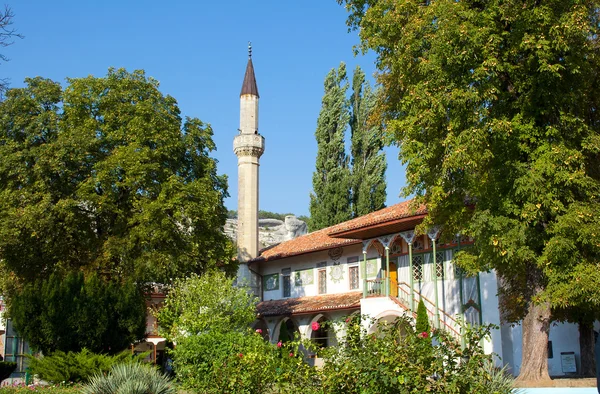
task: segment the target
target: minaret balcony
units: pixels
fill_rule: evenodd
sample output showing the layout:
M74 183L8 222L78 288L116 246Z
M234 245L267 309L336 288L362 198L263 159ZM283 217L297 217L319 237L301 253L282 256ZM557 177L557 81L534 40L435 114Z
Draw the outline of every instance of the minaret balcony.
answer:
M260 157L264 153L265 145L265 141L264 137L259 134L240 134L235 137L233 143L233 149L237 157L249 156Z

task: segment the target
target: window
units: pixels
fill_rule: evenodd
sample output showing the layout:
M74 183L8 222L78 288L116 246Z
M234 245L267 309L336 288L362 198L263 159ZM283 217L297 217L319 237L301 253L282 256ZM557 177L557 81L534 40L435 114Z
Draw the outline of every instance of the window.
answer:
M350 290L354 290L359 288L360 279L359 278L359 267L357 266L350 266L349 269L350 286Z
M290 275L284 275L286 276L282 276L283 286L283 297L290 297L291 295L291 279Z
M326 294L327 292L327 280L326 271L327 270L323 269L318 271L318 293L321 294Z
M413 256L413 280L416 281L422 281L423 279L423 255L416 255L418 256Z
M436 274L438 279L443 279L444 277L444 268L445 252L443 251L439 251L437 252L436 253Z

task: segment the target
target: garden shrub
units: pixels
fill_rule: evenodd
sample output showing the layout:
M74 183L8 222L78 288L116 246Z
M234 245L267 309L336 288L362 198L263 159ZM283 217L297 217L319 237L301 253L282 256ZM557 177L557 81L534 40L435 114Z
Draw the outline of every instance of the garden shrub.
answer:
M0 361L0 383L4 380L8 378L16 368L17 364L13 362Z
M204 393L217 393L230 392L239 394L282 393L297 392L296 388L309 387L314 380L315 369L309 366L304 359L305 354L301 351L299 342L291 341L284 343L272 344L264 340L258 332L246 332L214 333L187 337L174 349L175 355L174 366L177 378L181 382L184 389Z
M59 383L62 382L82 382L86 381L94 375L100 373L107 373L114 365L139 361L146 357L148 352L134 357L128 350L114 356L102 354L96 354L85 349L80 352L71 352L65 353L61 351L54 352L50 355L37 358L33 356L29 356L29 367L32 373L39 379L49 382Z
M127 349L129 345L144 337L146 330L146 312L145 295L135 282L121 282L117 280L106 280L95 274L86 277L81 273L70 273L65 276L54 273L48 278L29 282L18 292L11 296L9 306L10 315L15 329L29 344L32 348L45 354L50 354L58 350L65 352L80 351L85 348L97 353L115 354Z
M299 351L300 344L292 340L275 345L265 341L260 332L251 331L249 327L256 318L255 307L257 300L246 288L234 286L233 279L216 270L200 276L194 276L176 281L166 298L164 306L158 313L161 333L170 340L178 344L170 352L176 377L182 388L191 392L212 393L229 392L247 394L257 393L294 392L293 387L311 386L305 381L310 381L315 370L304 362L304 354Z
M485 355L480 344L483 338L489 334L489 327L465 328L464 347L446 332L438 330L430 331L426 310L417 330L413 319L399 318L395 324L380 324L378 332L369 335L365 330L364 317L354 313L342 322L331 323L330 328L342 327L345 334L336 346L319 350L319 354L324 360L323 369L309 367L305 357L316 350L313 342L293 340L272 344L264 340L259 330L252 332L248 328L256 317L255 300L246 289L233 286L232 280L219 272L177 281L166 299L164 308L158 313L162 331L167 338L178 345L169 353L173 358L173 366L182 390L201 393L239 393L244 394L300 392L304 394L330 393L348 394L425 393L484 393L509 394L512 390L512 379L493 367L492 355ZM286 339L284 334L278 339Z
M115 364L107 375L102 374L98 374L91 378L88 384L84 385L81 391L84 394L175 394L178 391L168 376L162 373L153 365L139 363Z
M360 322L355 319L347 321L346 331L350 333L351 343L343 339L340 346L329 348L321 375L323 392L344 394L351 393L369 394L434 392L439 393L490 393L507 394L512 393L513 379L500 370L494 369L492 355L485 355L480 344L482 339L489 334L490 327L466 327L465 332L466 345L463 349L457 340L444 331L433 331L434 345L431 340L423 340L425 331L413 329L412 321L406 318L399 318L395 324L382 325L377 334L367 334Z

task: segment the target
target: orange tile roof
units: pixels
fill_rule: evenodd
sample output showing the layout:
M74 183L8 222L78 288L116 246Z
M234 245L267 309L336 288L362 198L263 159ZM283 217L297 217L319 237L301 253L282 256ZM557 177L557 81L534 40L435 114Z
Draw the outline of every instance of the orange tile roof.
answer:
M409 200L339 224L316 231L262 250L259 256L251 261L252 263L270 261L317 251L330 249L336 247L356 244L362 242L360 239L344 238L335 238L330 235L360 228L376 225L395 220L425 213L426 210L424 206L419 207L416 211L412 210L411 204L413 200Z
M273 316L289 315L339 310L356 309L360 308L360 300L362 297L362 292L350 292L348 293L332 294L324 295L299 297L259 302L257 306L257 311L260 317Z
M333 227L329 227L299 237L288 241L283 242L272 247L262 250L259 256L250 262L269 261L321 250L326 250L335 247L360 243L361 240L352 239L336 238L329 237L328 232Z
M331 229L328 234L333 235L335 234L381 224L387 222L410 217L413 216L425 214L427 211L424 205L421 205L415 209L413 205L414 200L412 199L382 209L339 224L330 228Z

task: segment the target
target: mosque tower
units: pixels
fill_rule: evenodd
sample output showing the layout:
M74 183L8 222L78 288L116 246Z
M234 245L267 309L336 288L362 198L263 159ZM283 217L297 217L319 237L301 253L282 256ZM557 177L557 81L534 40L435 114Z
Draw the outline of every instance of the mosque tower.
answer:
M258 256L258 219L259 197L259 160L264 151L265 145L265 138L258 133L258 107L259 95L252 60L252 49L249 42L249 56L240 96L240 123L239 134L234 138L233 145L234 152L238 158L238 217L237 246L240 265L238 272L238 282L245 282L250 285L251 276L247 264L249 260Z

